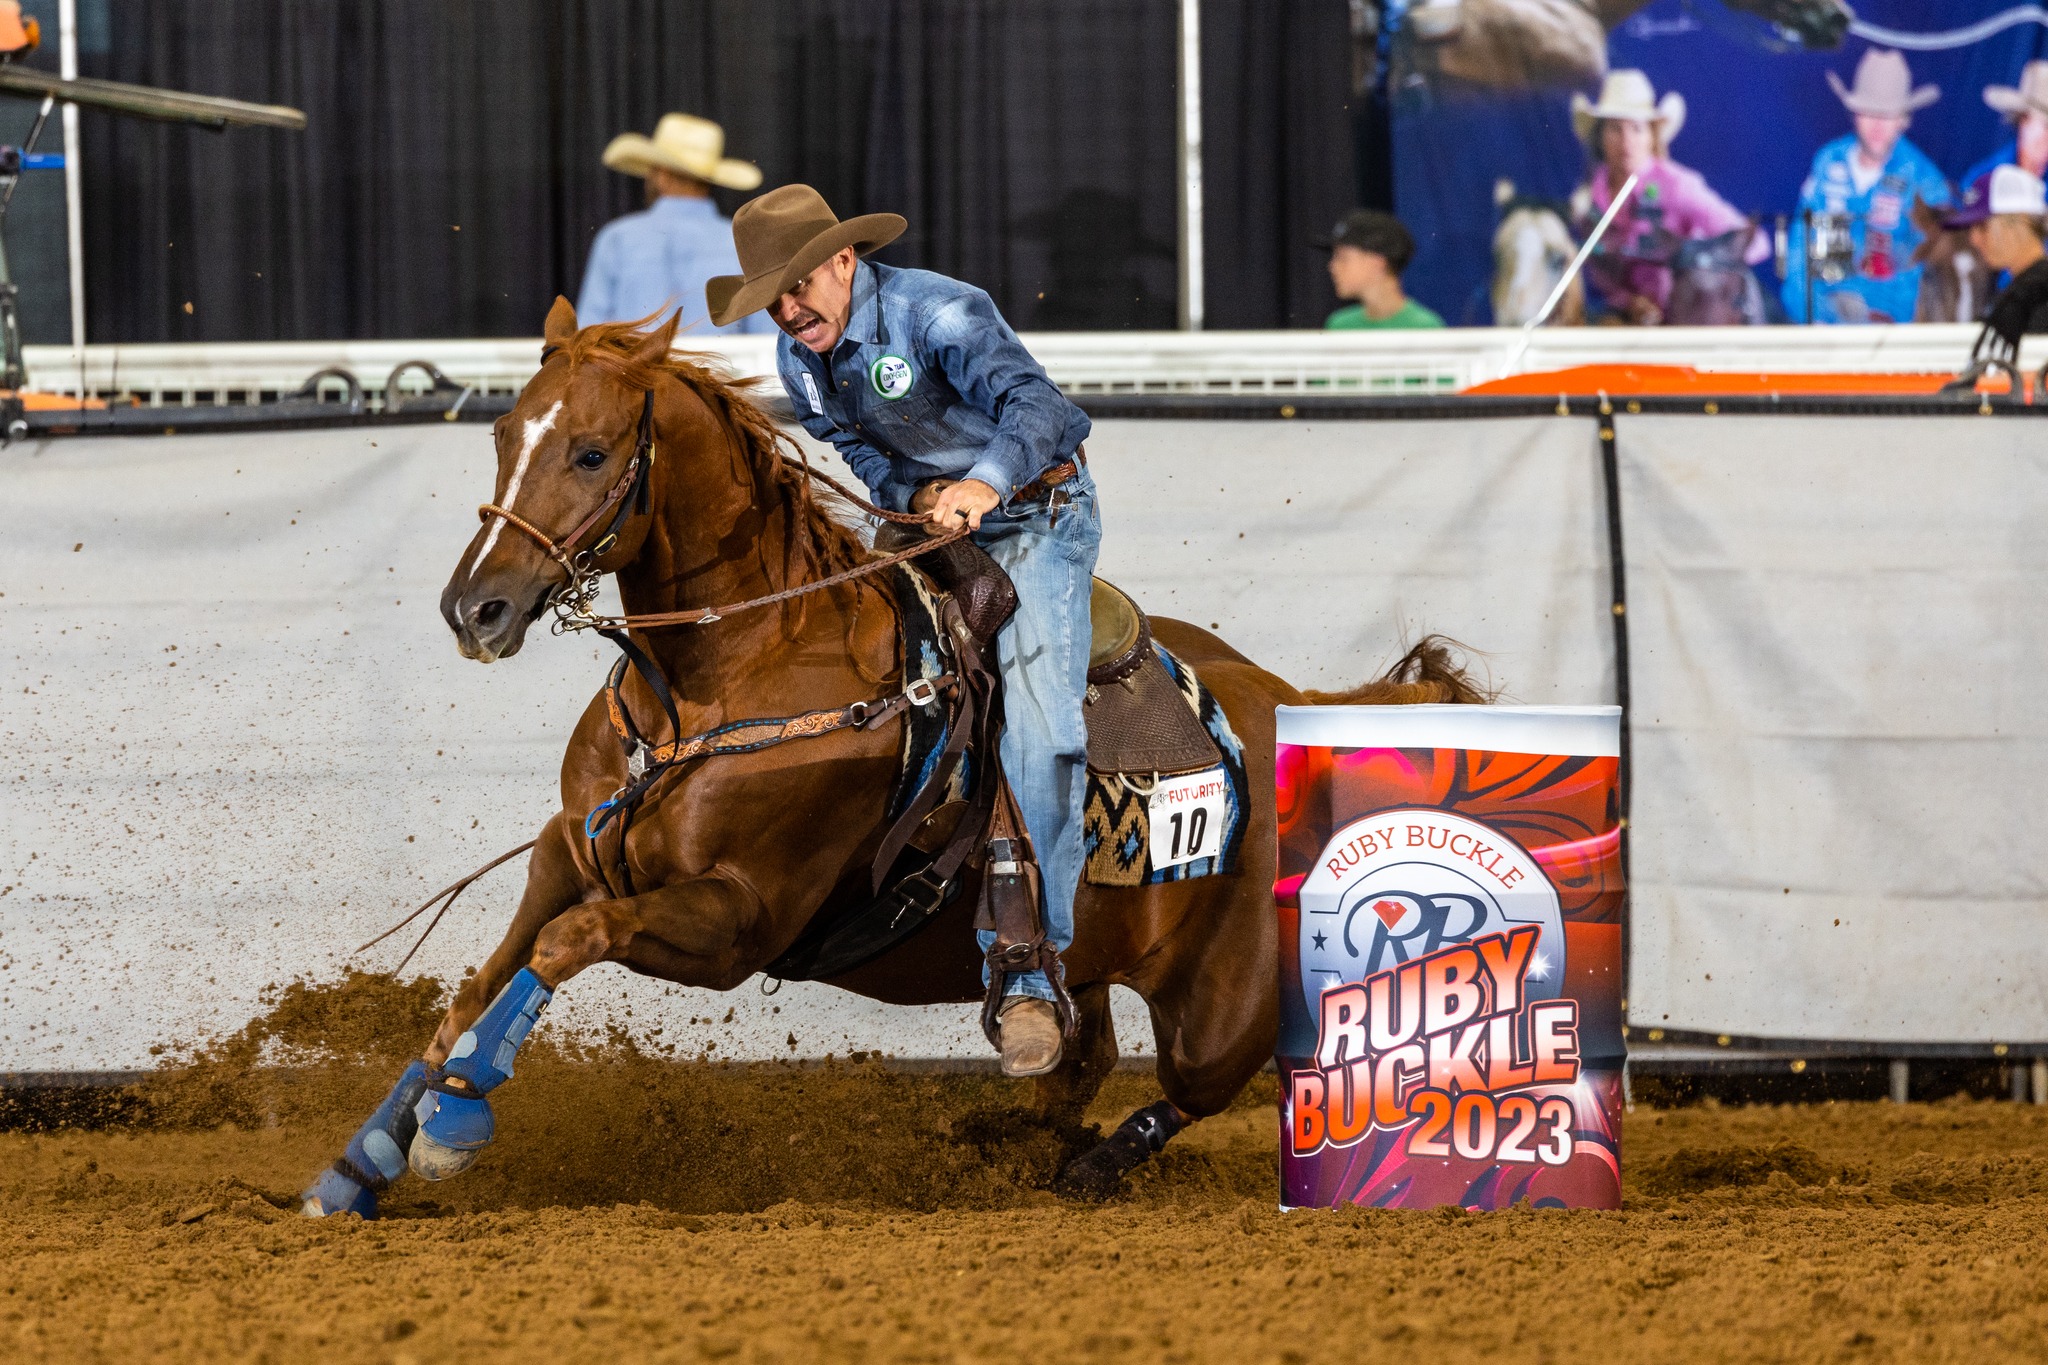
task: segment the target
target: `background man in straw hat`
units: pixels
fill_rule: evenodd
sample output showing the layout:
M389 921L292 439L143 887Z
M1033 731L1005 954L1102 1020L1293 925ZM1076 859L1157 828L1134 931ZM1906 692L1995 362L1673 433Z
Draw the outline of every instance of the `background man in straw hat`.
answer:
M1007 715L1000 753L1043 873L1045 930L1056 950L1073 940L1073 901L1082 870L1086 743L1083 707L1090 636L1090 581L1100 538L1095 489L1080 449L1091 423L1052 383L981 289L931 272L888 267L860 258L894 240L907 225L897 214L871 214L841 223L814 188L794 184L747 202L734 217L733 235L742 274L712 279L707 294L713 320L724 326L765 308L785 334L778 346L778 371L800 421L816 437L833 442L881 507L925 513L935 527L968 526L1016 584L1020 604L996 641ZM1012 1076L1044 1074L1059 1063L1062 1045L1048 981L1037 973L1011 977L1000 1021L1003 1068Z
M1812 282L1813 322L1912 321L1921 277L1913 256L1923 237L1908 212L1916 195L1933 207L1950 203L1947 181L1931 160L1903 136L1914 112L1940 98L1936 86L1913 87L1907 63L1899 52L1872 48L1858 63L1853 87L1846 87L1833 71L1826 73L1830 86L1852 114L1855 132L1825 144L1816 154L1793 223L1782 297L1789 316L1806 322L1809 262L1805 215L1814 215L1817 230L1846 234L1850 256L1845 267L1818 269Z
M1961 183L1966 187L1974 185L1999 165L2016 165L2037 178L2048 179L2048 61L2035 60L2024 64L2017 87L1995 85L1984 88L1983 99L1988 106L2002 113L2013 126L2014 137L1967 172Z
M1677 240L1703 239L1752 228L1747 218L1713 191L1699 173L1670 159L1667 150L1685 123L1685 99L1674 90L1653 101L1653 87L1644 72L1624 69L1608 74L1596 102L1576 93L1572 97L1573 126L1595 162L1581 200L1574 196L1582 233L1590 230L1631 174L1638 176L1638 187L1616 217L1588 265L1588 279L1609 313L1640 324L1662 323L1672 289L1672 273L1665 263ZM1744 258L1753 265L1769 257L1769 242L1764 233L1753 231Z
M675 112L662 117L651 138L632 132L615 137L602 154L606 167L646 179L650 207L608 223L595 237L576 307L581 324L634 320L682 308L684 325L700 336L716 331L766 332L772 330L766 318L749 318L731 327L711 328L700 305L708 279L738 269L729 226L711 198L711 186L750 191L763 181L756 165L724 157L724 133L718 123Z

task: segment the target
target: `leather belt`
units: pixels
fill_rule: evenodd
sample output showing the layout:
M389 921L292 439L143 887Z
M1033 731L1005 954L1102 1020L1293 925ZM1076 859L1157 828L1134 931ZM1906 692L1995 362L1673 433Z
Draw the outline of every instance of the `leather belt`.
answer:
M1033 480L1018 490L1009 501L1019 503L1034 502L1049 495L1051 491L1074 478L1087 463L1084 447L1079 447L1073 457L1045 469Z

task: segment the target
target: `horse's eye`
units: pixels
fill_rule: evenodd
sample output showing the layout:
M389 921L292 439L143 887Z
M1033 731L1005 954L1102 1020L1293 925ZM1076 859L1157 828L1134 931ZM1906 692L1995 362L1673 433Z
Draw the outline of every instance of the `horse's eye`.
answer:
M608 456L605 451L594 449L583 451L576 459L576 464L581 468L587 470L595 470L603 466Z

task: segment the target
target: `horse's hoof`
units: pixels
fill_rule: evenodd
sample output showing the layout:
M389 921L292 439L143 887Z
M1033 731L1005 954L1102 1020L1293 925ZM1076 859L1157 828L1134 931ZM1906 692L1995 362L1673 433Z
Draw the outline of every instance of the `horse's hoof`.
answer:
M494 1135L494 1120L489 1102L481 1096L431 1088L421 1098L415 1111L420 1125L410 1145L407 1161L414 1173L431 1182L446 1179L467 1170Z
M1123 1153L1106 1141L1068 1165L1054 1182L1053 1191L1058 1197L1088 1202L1102 1202L1121 1192L1124 1173L1130 1168Z
M428 1181L440 1181L459 1175L471 1167L480 1154L481 1148L451 1148L429 1138L423 1129L413 1140L409 1153L409 1165L414 1174Z
M377 1197L375 1193L330 1166L302 1195L301 1214L306 1217L319 1218L352 1213L366 1219L374 1219L377 1215Z

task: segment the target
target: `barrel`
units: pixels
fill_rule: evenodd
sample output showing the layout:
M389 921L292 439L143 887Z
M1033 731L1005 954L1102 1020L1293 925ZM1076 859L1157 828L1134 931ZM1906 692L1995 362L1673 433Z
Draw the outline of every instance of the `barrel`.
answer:
M1441 706L1278 707L1276 762L1280 1018L1281 1204L1286 1207L1619 1208L1624 1041L1619 707Z

